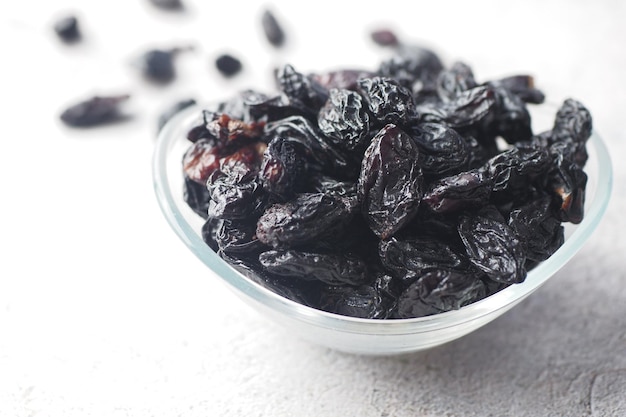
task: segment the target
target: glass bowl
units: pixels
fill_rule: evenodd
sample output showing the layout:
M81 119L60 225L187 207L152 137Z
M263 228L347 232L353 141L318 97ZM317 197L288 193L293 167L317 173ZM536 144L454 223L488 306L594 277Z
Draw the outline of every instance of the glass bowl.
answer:
M512 285L482 300L456 310L420 318L383 320L354 318L326 312L311 308L282 297L247 278L229 265L207 246L201 236L202 219L188 207L183 198L182 156L191 143L186 140L186 133L202 107L196 106L185 110L170 120L160 133L153 156L153 180L157 199L164 216L180 239L218 277L246 303L288 329L292 334L314 343L342 351L359 354L383 355L398 354L431 348L464 336L502 315L538 289L579 251L600 222L609 201L612 183L611 160L602 139L594 132L588 142L589 159L585 168L588 178L584 220L579 225L565 224L566 241L550 258L531 270L523 283ZM536 125L538 121L547 127L551 126L557 107L541 105L541 109L531 109L535 131L541 131Z

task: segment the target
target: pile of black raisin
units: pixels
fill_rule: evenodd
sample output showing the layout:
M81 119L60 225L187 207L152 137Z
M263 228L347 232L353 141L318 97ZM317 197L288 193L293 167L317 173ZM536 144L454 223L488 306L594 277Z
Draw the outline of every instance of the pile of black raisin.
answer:
M486 297L510 285L523 282L529 270L552 255L564 242L563 222L579 223L582 219L587 177L583 169L587 159L586 146L593 125L589 111L578 100L566 99L556 113L552 130L534 134L527 105L543 103L545 95L533 86L533 77L524 75L479 82L468 65L459 61L446 68L436 53L423 47L402 45L375 70L343 70L304 75L289 64L276 71L277 92L271 95L249 89L209 110L203 110L186 136L191 143L182 161L185 182L184 197L187 204L205 220L201 236L228 263L254 281L298 303L342 315L380 319L412 318L453 310Z

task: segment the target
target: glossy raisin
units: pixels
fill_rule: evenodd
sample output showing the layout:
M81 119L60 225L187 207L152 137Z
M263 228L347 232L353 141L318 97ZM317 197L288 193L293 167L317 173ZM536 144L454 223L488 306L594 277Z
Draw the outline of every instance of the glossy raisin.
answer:
M458 230L470 261L478 270L483 271L490 280L506 284L511 284L523 282L527 276L524 266L526 259L522 244L513 229L501 221L482 215L476 216L462 216L459 223Z
M223 259L237 271L250 280L260 285L281 296L301 304L315 308L319 308L319 290L321 286L321 282L317 281L310 281L281 276L270 273L266 271L257 259L251 259L248 257L234 256L219 250L218 254Z
M320 290L320 294L319 309L337 314L355 317L373 319L385 319L390 317L395 307L397 296L394 291L389 288L392 287L393 279L387 275L381 275L376 278L375 283L362 285L357 287L347 286L323 286Z
M306 159L302 148L297 146L294 142L287 139L281 136L276 136L270 140L264 153L261 168L260 166L259 177L264 189L278 201L283 201L292 197L294 193L301 190L304 185L307 168Z
M226 219L244 219L263 210L266 199L265 194L257 176L265 147L264 143L260 142L244 146L233 153L219 160L219 169L214 170L207 180L207 186L211 198L208 211L209 216Z
M267 271L277 275L293 277L297 279L312 280L318 280L330 285L360 285L366 283L369 279L367 268L364 261L350 254L338 254L314 253L295 250L271 250L259 254L259 261Z
M389 124L379 131L374 137L366 150L362 161L361 170L357 184L358 199L362 206L362 211L372 231L377 234L380 238L385 239L391 236L416 215L422 196L422 185L423 177L421 169L417 164L419 153L418 149L411 137L395 125Z
M380 64L378 72L381 76L386 77L394 78L404 86L413 90L429 90L436 91L435 83L439 73L444 67L441 60L437 54L432 50L423 46L402 44L395 51L394 55Z
M419 164L425 176L440 177L448 174L457 173L468 167L470 162L470 148L466 140L456 131L441 123L421 123L414 126L408 133L415 142L419 150Z
M300 148L306 157L309 168L322 174L327 174L340 179L355 179L358 175L360 168L360 157L349 153L334 145L319 129L317 124L302 116L291 116L268 124L265 130L266 137L277 135L285 138Z
M437 92L442 101L452 101L459 93L473 88L478 85L475 79L471 67L463 62L457 61L450 68L442 70L437 77Z
M534 261L543 261L547 259L564 243L564 229L560 221L554 214L552 207L552 199L548 196L543 196L511 211L508 222L509 226L513 229L520 240L527 258Z
M520 146L515 146L491 158L482 168L486 174L493 182L493 191L497 193L502 191L513 190L513 191L526 188L531 181L536 178L547 174L551 164L551 157L545 148L520 144Z
M545 94L534 86L534 77L529 75L514 75L487 82L488 84L494 87L500 87L508 90L517 96L526 103L539 104L543 103L545 100Z
M285 203L278 203L268 207L257 222L257 237L264 243L275 248L287 248L296 247L314 241L322 237L333 233L352 217L350 209L341 198L319 193L303 193Z
M366 104L368 109L375 119L384 124L390 123L399 124L406 124L414 115L415 111L413 97L411 91L391 78L379 77L361 79L357 83L357 90Z
M278 85L280 89L290 101L302 104L304 108L310 111L312 115L317 115L318 111L325 103L328 98L328 90L315 81L312 77L309 77L302 73L297 71L292 65L286 64L278 70L276 76Z
M481 135L495 138L500 137L512 144L521 141L529 140L533 134L531 126L531 117L524 101L518 96L509 90L504 88L493 88L495 100L494 104L491 110L481 122Z
M226 253L251 254L257 254L268 248L258 240L256 236L256 222L249 219L238 220L230 219L221 221L215 231L214 239L219 249Z
M494 91L490 88L482 86L478 86L459 93L451 100L445 103L429 102L418 105L416 109L421 121L444 122L453 128L466 128L475 126L490 114L496 101Z
M448 311L455 310L485 297L486 291L484 283L474 274L461 271L442 269L434 269L426 272L407 288L398 298L396 313L396 318L409 318L426 316Z
M385 268L395 277L408 285L428 270L439 268L456 269L467 269L469 264L465 255L450 244L434 237L410 237L405 239L395 238L381 241L379 245L379 256Z
M431 183L425 191L422 200L422 204L430 210L436 213L446 213L457 212L461 210L484 206L488 203L493 190L494 185L493 180L480 169L473 169L475 170L466 171L443 178L437 180Z
M587 175L579 165L561 156L556 156L554 164L548 174L547 190L551 193L557 207L557 217L564 222L570 222L574 224L579 224L584 219L584 207L588 177Z
M341 147L351 150L358 148L363 148L368 138L370 127L369 114L364 107L362 97L355 92L345 89L331 89L329 93L329 98L318 114L318 125L322 133L336 144Z

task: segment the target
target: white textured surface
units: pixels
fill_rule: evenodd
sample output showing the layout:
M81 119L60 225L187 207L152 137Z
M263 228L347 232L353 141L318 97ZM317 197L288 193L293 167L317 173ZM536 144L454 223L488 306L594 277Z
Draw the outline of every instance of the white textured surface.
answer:
M150 9L146 1L27 1L0 4L2 149L0 153L0 243L0 417L53 416L317 416L626 416L626 239L625 163L626 55L626 5L623 1L429 2L272 2L276 15L282 19L291 42L284 51L272 51L259 36L260 3L191 1L189 15L173 16ZM297 69L311 70L353 65L375 66L382 52L367 42L368 29L393 23L402 36L440 49L447 60L461 59L471 64L479 79L524 72L535 74L537 84L554 103L572 95L591 109L596 127L611 149L615 167L614 195L603 224L575 260L520 306L478 331L448 345L417 354L385 358L349 356L299 341L244 306L180 243L159 212L152 189L150 169L156 114L171 101L192 95L202 100L225 96L243 87L269 84L269 72L275 63L292 62ZM59 124L56 116L66 104L92 93L129 92L133 95L128 109L137 116L127 123L86 131L72 131ZM145 46L166 46L188 41L197 45L196 52L180 57L178 82L164 88L145 85L128 64ZM77 11L85 30L85 43L68 48L58 43L49 30L54 17L64 11ZM211 67L212 57L228 49L245 59L243 76L223 82Z

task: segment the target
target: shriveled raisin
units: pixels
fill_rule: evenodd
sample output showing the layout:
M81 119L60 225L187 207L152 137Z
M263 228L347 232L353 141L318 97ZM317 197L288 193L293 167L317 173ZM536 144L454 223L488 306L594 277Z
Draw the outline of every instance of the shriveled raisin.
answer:
M419 153L418 149L411 137L394 124L388 124L376 134L365 152L357 185L358 200L361 204L363 213L370 227L382 240L391 236L416 215L422 196L422 184L423 176L420 168L417 164Z

